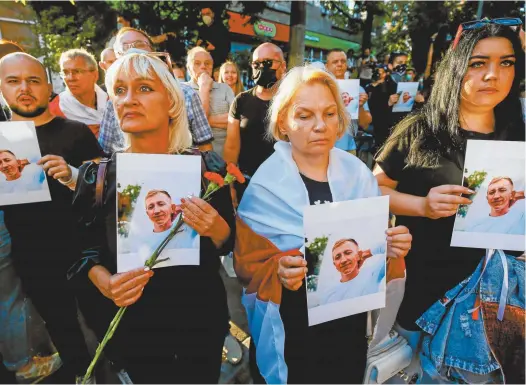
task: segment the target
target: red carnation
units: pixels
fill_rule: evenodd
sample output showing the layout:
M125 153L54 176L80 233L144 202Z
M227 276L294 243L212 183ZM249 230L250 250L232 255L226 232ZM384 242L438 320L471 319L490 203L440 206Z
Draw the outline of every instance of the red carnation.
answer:
M216 184L220 187L223 187L225 183L223 177L217 173L211 172L205 172L203 176L211 182Z
M227 166L227 172L233 176L234 176L236 180L240 183L245 183L245 178L237 166L232 163L229 163Z

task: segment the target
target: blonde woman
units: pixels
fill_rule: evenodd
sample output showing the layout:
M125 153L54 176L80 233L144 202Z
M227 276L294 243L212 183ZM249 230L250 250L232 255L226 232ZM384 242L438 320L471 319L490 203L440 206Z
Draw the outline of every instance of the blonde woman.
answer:
M231 251L233 227L233 209L228 189L219 190L208 203L197 197L185 198L181 206L186 224L200 234L200 265L168 267L152 272L141 268L116 275L116 160L115 155L107 167L103 206L95 222L88 242L99 250L94 257L87 258L83 270L100 293L96 303L100 327L97 334L101 337L118 307L130 306L106 352L119 368L127 371L133 383L215 383L219 378L223 342L228 331L228 313L225 290L218 271L221 256ZM107 72L106 85L122 129L127 139L128 152L151 154L197 154L190 148L192 141L184 105L184 98L177 81L162 61L148 54L129 54L118 59ZM94 177L100 169L95 163L83 165L80 172L74 204L88 222L92 214L95 191ZM214 153L202 154L206 170L221 172L224 164Z
M309 252L304 259L300 250L304 246L303 207L317 201L332 202L379 196L380 192L372 172L357 158L333 146L349 124L349 119L342 101L336 80L324 70L310 67L295 67L284 77L270 107L268 135L277 140L274 153L259 168L252 178L239 206L235 250L235 266L238 276L247 288L243 298L255 347L257 369L267 383L361 383L364 375L367 348L366 337L366 314L359 314L315 326L308 327L306 296L304 277L308 270L314 268ZM389 229L387 255L400 263L410 247L412 237L404 226ZM403 274L403 267L389 262L388 279L395 272Z
M221 65L219 74L219 78L218 83L225 83L230 86L235 96L244 91L245 91L241 78L240 72L237 64L231 61L228 61Z

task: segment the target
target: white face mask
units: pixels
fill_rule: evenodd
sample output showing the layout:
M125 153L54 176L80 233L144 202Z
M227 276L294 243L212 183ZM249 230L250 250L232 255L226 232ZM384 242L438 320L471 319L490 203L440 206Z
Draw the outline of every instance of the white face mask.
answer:
M210 26L212 24L213 20L211 16L206 15L202 17L203 22L208 26Z

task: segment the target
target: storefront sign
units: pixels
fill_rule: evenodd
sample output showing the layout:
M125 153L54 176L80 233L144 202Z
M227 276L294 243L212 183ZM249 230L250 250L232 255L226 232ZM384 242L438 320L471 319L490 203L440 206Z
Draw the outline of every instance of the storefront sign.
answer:
M276 26L272 23L261 20L258 20L254 25L254 31L256 35L274 38L276 34Z
M358 52L360 48L360 44L352 41L348 41L343 39L325 35L315 32L307 31L305 35L305 43L306 47L316 48L324 50L334 49L341 49L345 51L352 49Z
M307 32L305 35L305 40L308 41L318 42L320 41L319 37L310 35Z

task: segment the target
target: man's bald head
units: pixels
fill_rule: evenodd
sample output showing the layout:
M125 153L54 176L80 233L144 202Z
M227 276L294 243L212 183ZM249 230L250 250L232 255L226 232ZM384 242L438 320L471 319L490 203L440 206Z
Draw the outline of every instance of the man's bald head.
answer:
M99 65L102 70L105 71L116 61L116 56L115 52L113 48L105 48L101 53L101 55Z
M272 56L273 59L278 60L284 61L284 55L282 49L276 45L272 43L267 42L262 44L257 47L253 54L253 60L257 60L255 58L263 57L263 56L267 57ZM257 59L260 60L262 59Z
M0 59L0 90L9 107L14 114L24 118L34 118L40 116L47 110L51 93L51 87L47 80L47 75L45 67L34 57L25 53L18 52L9 54Z
M23 66L31 65L38 69L38 76L41 76L47 80L47 72L44 66L39 60L32 56L26 53L22 52L15 52L7 55L0 59L0 76L2 75L2 71L5 66L6 68L7 63L14 63Z
M283 77L286 71L286 63L284 59L284 54L280 47L274 44L266 42L260 45L256 48L253 54L253 62L262 62L266 60L273 60L272 69L276 70L276 77L279 81Z

